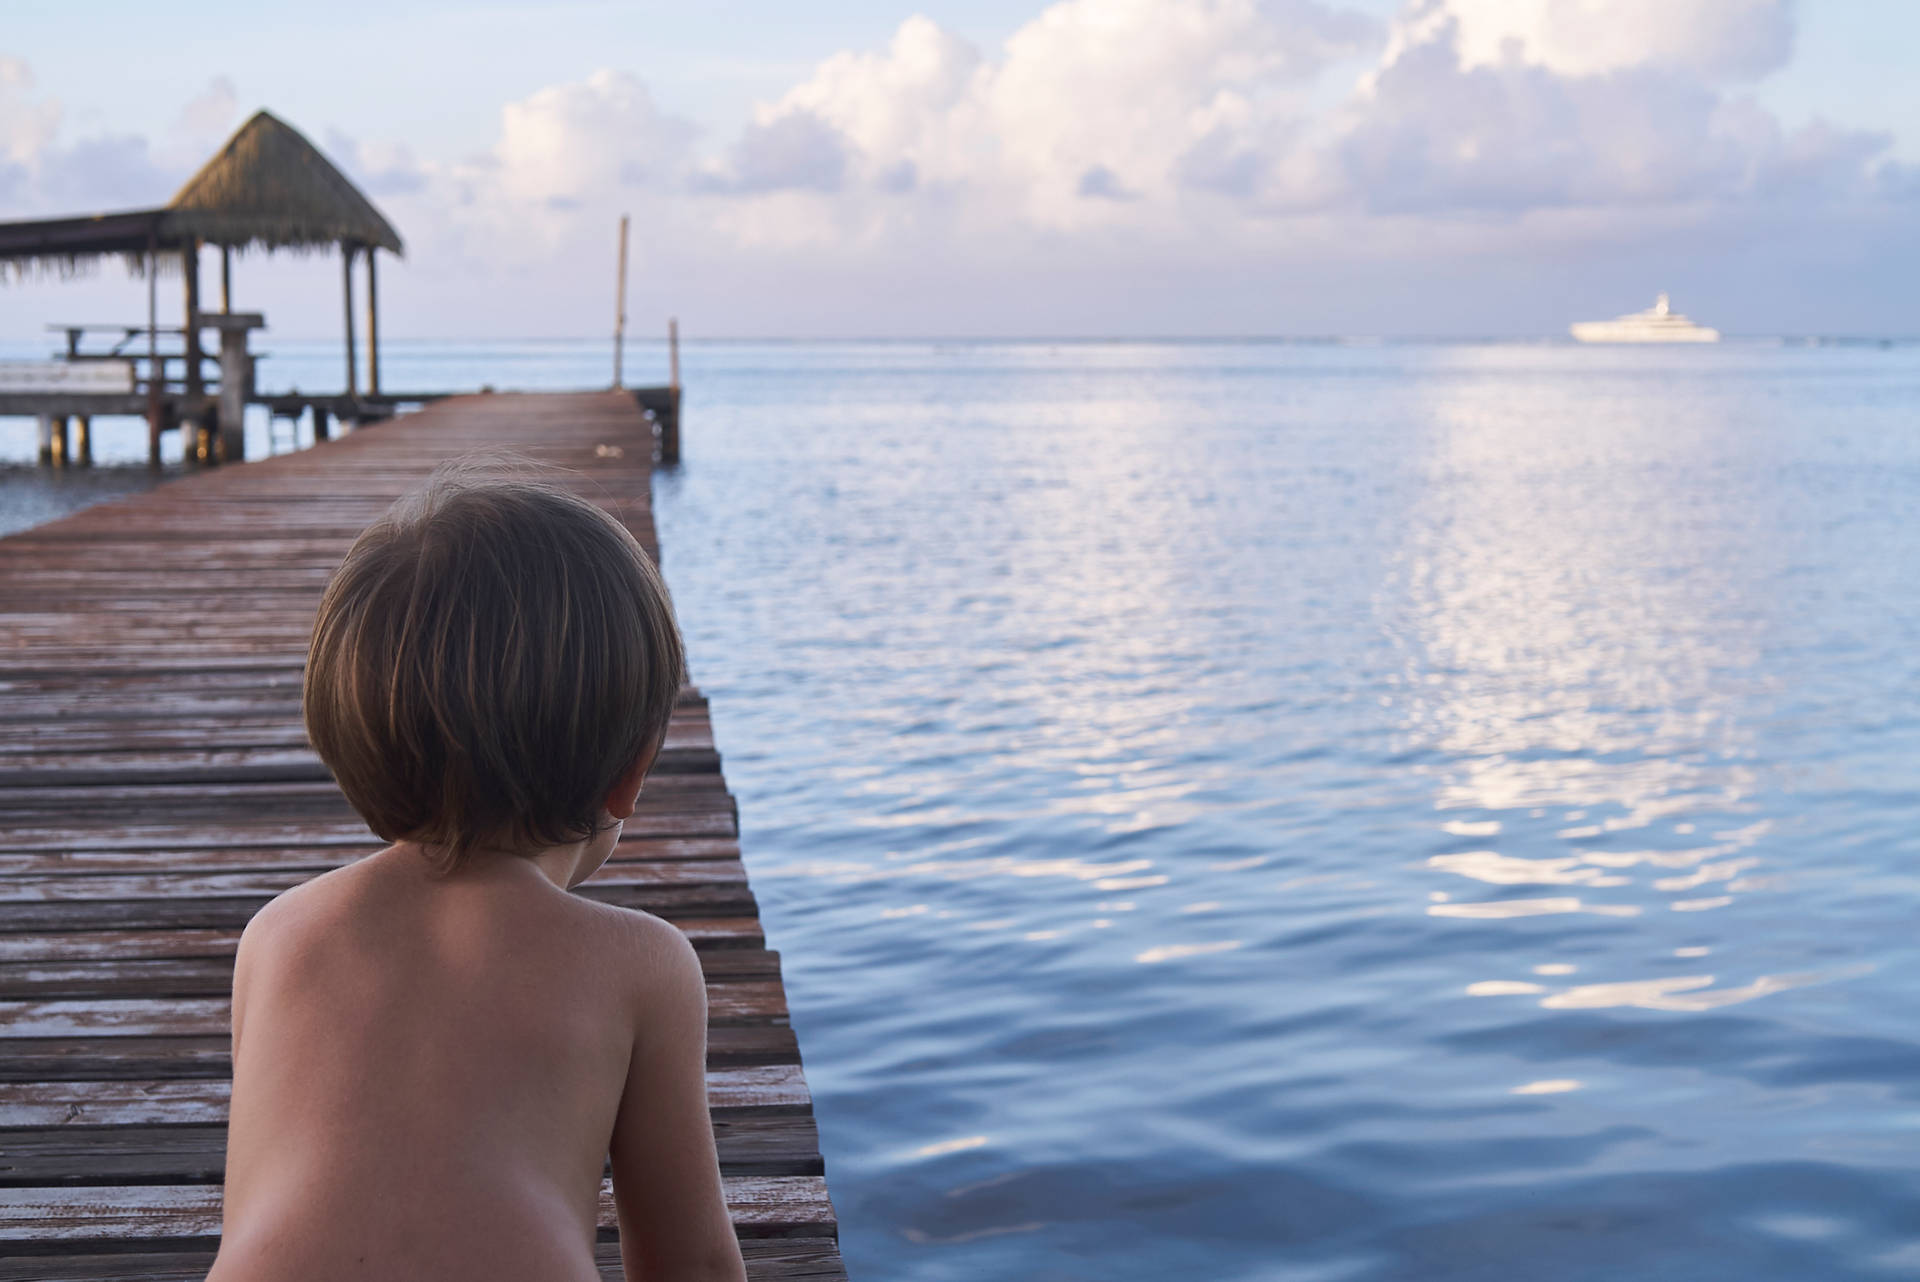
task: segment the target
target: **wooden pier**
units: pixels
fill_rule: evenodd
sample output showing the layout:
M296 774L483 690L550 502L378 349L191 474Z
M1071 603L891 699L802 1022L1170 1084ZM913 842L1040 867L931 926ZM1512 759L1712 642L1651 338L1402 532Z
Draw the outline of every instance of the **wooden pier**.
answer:
M274 893L381 846L351 811L304 740L299 705L303 653L322 587L356 532L443 459L480 447L508 447L571 470L580 491L613 510L651 551L656 545L649 496L656 426L631 393L463 396L297 454L198 474L0 541L0 1282L200 1279L218 1243L229 1074L228 991L241 927ZM740 855L735 804L720 772L704 698L686 689L657 768L614 856L582 893L666 916L691 936L707 969L710 1010L709 1098L732 1215L754 1280L843 1279L834 1217L775 952L767 951ZM599 1257L604 1278L622 1276L610 1207L603 1196Z

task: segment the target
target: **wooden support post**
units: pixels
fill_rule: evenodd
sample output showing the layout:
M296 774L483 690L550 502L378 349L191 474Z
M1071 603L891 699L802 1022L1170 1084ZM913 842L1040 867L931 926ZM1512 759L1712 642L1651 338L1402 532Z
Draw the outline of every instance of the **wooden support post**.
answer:
M330 439L329 414L327 409L317 403L312 406L313 428L313 437L316 444Z
M195 403L205 391L202 366L201 333L199 323L199 238L191 238L181 250L183 277L185 371L184 384L190 413L197 416L199 409Z
M53 416L49 413L43 412L38 417L38 437L37 462L41 465L51 465L53 461L52 443L53 435Z
M358 398L356 353L353 306L352 269L355 247L351 242L342 241L341 247L343 266L343 285L346 382L346 393L349 398Z
M221 305L223 313L232 313L231 285L231 257L232 251L231 246L223 245L221 249Z
M616 292L616 320L614 334L613 373L613 389L623 388L623 367L624 331L626 320L626 294L628 267L629 229L630 216L623 214L619 224L618 258Z
M82 415L76 416L75 453L74 461L77 465L90 467L94 463L91 439L91 415Z
M163 424L161 397L162 372L157 351L157 225L149 222L146 264L148 291L148 365L147 412L149 431L149 466L158 469L161 463L160 441Z
M70 417L64 414L55 414L52 419L52 460L54 467L66 467L71 460L70 437Z
M366 250L367 292L368 391L371 396L378 396L380 392L379 339L376 262L377 247L370 246Z
M681 402L677 318L669 318L669 345L670 377L668 402L664 412L658 415L660 430L660 458L663 465L677 465L680 460L680 408Z
M680 413L681 397L680 390L677 386L669 389L669 400L664 414L660 416L660 442L661 462L665 465L677 465L680 461Z
M248 328L229 321L220 325L220 392L215 421L219 433L212 443L212 453L219 461L244 461L246 454L245 429L245 410L253 379L252 359L248 349Z

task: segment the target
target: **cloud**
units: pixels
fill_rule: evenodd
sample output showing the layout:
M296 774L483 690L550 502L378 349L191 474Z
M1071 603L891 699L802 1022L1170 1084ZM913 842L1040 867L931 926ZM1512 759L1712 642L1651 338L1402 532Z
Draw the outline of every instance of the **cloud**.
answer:
M51 99L34 102L27 97L34 83L30 67L20 58L0 55L0 156L16 165L24 165L52 141L58 129L61 116L59 104Z
M1281 122L1304 114L1308 89L1321 70L1373 47L1380 35L1371 21L1305 0L1191 0L1177 5L1148 0L1064 0L1016 31L995 60L923 16L907 20L881 51L836 53L768 110L763 120L802 110L835 129L850 147L846 169L864 187L937 193L972 192L1004 208L1010 203L1040 226L1072 227L1088 222L1087 198L1170 191L1178 186L1195 149L1232 150L1286 132Z
M548 87L502 108L501 134L491 157L494 183L507 198L544 202L556 197L585 202L623 185L675 185L684 179L689 145L696 131L690 123L661 111L639 79L620 71L600 70L581 82Z
M25 217L48 212L91 212L162 201L185 174L155 160L149 140L133 133L95 136L64 144L60 139L64 111L57 98L33 96L34 78L29 64L15 57L0 56L0 200L5 200L5 216Z
M38 155L32 171L35 200L42 208L65 212L90 212L163 201L180 177L178 171L161 168L152 162L148 141L136 135L115 135L85 139L64 147L46 149Z
M1795 37L1791 0L1433 0L1419 6L1409 28L1449 18L1458 23L1460 53L1467 67L1524 61L1564 75L1584 76L1632 68L1660 68L1713 80L1752 80L1787 64Z
M338 130L328 130L324 142L324 151L333 162L341 167L369 196L384 197L412 195L424 191L431 179L428 170L405 145L391 142L362 142Z
M235 84L229 76L219 76L212 79L203 91L184 105L175 123L174 132L196 142L207 144L221 142L236 124L239 105Z
M707 190L749 192L793 190L839 191L848 165L850 142L836 127L804 107L788 107L751 124L733 146L726 169L703 177L700 185Z
M1793 191L1801 200L1858 196L1871 185L1871 170L1891 142L1886 135L1816 124L1791 133L1749 99L1729 97L1689 69L1683 52L1702 64L1725 65L1746 47L1723 37L1722 18L1757 6L1743 1L1669 0L1668 44L1651 41L1636 62L1598 50L1587 60L1596 70L1566 70L1527 57L1519 36L1508 35L1505 55L1491 62L1473 56L1470 24L1455 8L1530 12L1543 24L1560 11L1588 13L1585 1L1438 0L1417 6L1394 30L1387 54L1346 109L1336 145L1352 202L1374 212L1490 213L1560 208L1611 208L1698 202L1744 203ZM1673 32L1696 37L1690 45Z
M1135 194L1124 188L1112 171L1103 166L1096 165L1086 170L1081 176L1077 185L1077 194L1087 198L1123 201L1135 199Z

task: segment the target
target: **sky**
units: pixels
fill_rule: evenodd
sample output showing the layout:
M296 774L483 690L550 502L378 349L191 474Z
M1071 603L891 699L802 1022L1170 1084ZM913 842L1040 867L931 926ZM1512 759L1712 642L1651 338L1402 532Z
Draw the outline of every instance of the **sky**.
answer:
M404 337L588 337L611 329L616 223L630 213L636 238L629 310L636 333L677 315L689 336L912 336L1541 335L1647 305L1662 290L1693 317L1732 333L1920 334L1920 87L1905 62L1920 45L1920 4L1905 0L981 0L913 6L877 0L709 0L701 5L334 0L323 5L8 2L0 36L0 220L162 204L252 111L265 107L306 134L380 205L408 244L380 273L384 333ZM252 256L236 265L236 307L266 311L274 335L331 337L341 325L337 259ZM83 279L0 282L0 339L37 338L48 321L139 319L145 289L114 264Z

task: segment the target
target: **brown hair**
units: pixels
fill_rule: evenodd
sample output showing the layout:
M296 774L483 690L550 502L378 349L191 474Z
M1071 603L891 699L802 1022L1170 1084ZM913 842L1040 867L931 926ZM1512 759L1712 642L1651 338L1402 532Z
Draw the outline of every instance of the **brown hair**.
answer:
M596 828L605 798L623 772L658 753L683 680L683 650L668 593L651 559L620 523L591 503L547 482L508 479L471 462L444 468L361 533L330 582L319 607L306 668L303 701L308 737L352 805L382 839L419 842L446 872L479 848L526 849L585 840Z

